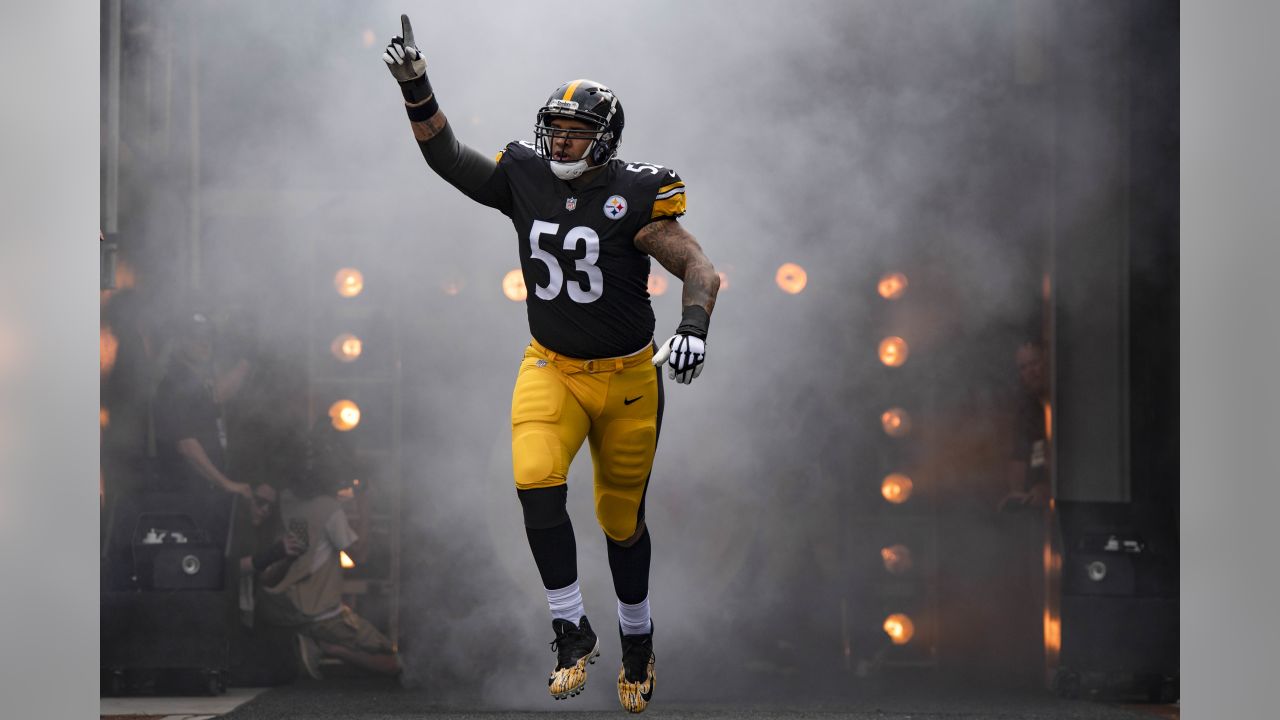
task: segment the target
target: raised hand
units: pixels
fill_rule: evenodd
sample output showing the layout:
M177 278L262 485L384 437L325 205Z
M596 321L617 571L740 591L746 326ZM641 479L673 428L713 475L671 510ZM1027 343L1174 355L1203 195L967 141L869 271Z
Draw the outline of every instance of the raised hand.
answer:
M416 44L411 24L407 15L401 14L402 34L393 37L386 47L382 57L394 78L399 82L406 83L414 81L425 76L426 62Z

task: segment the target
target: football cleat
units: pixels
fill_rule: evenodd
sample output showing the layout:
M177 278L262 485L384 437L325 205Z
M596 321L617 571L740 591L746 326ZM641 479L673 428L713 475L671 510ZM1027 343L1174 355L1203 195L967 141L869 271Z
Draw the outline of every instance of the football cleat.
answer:
M562 619L553 619L553 629L557 637L551 643L552 648L557 654L557 664L548 680L548 689L552 696L559 700L577 695L585 689L587 677L587 665L593 663L599 655L599 641L584 615L576 627L572 622Z
M623 708L632 713L639 713L644 711L652 697L656 683L655 668L656 659L653 651L652 632L642 635L621 635L622 657L622 665L618 677L618 697Z

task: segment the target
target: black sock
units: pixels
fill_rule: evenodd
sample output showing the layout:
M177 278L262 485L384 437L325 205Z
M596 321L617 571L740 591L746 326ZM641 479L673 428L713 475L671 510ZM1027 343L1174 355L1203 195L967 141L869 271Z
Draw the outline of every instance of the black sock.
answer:
M624 547L611 540L606 539L608 550L608 558L617 597L621 602L628 604L638 604L648 596L648 587L651 553L650 535L646 526L640 538L629 547Z
M577 579L576 560L576 544L571 522L567 518L563 523L550 528L540 529L526 528L526 535L545 588L554 590L568 586Z

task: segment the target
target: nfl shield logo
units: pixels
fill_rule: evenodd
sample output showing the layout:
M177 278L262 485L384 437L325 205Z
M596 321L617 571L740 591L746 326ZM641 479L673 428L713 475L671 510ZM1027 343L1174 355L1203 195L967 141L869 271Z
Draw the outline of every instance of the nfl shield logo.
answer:
M568 211L572 211L576 209L577 200L574 196L566 199L565 204L565 209Z

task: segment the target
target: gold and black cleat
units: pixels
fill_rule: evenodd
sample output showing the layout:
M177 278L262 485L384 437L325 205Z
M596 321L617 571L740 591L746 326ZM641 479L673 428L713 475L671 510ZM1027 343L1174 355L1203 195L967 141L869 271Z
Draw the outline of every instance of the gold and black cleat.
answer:
M594 663L599 654L598 638L591 628L585 615L577 626L568 620L558 619L553 620L553 626L556 636L551 645L557 654L557 664L548 680L548 690L557 700L575 696L585 689L587 677L587 665Z
M622 655L622 665L618 677L618 695L622 708L632 713L639 713L644 711L652 697L656 682L655 669L656 658L652 650L652 626L650 633L643 635L621 635Z

